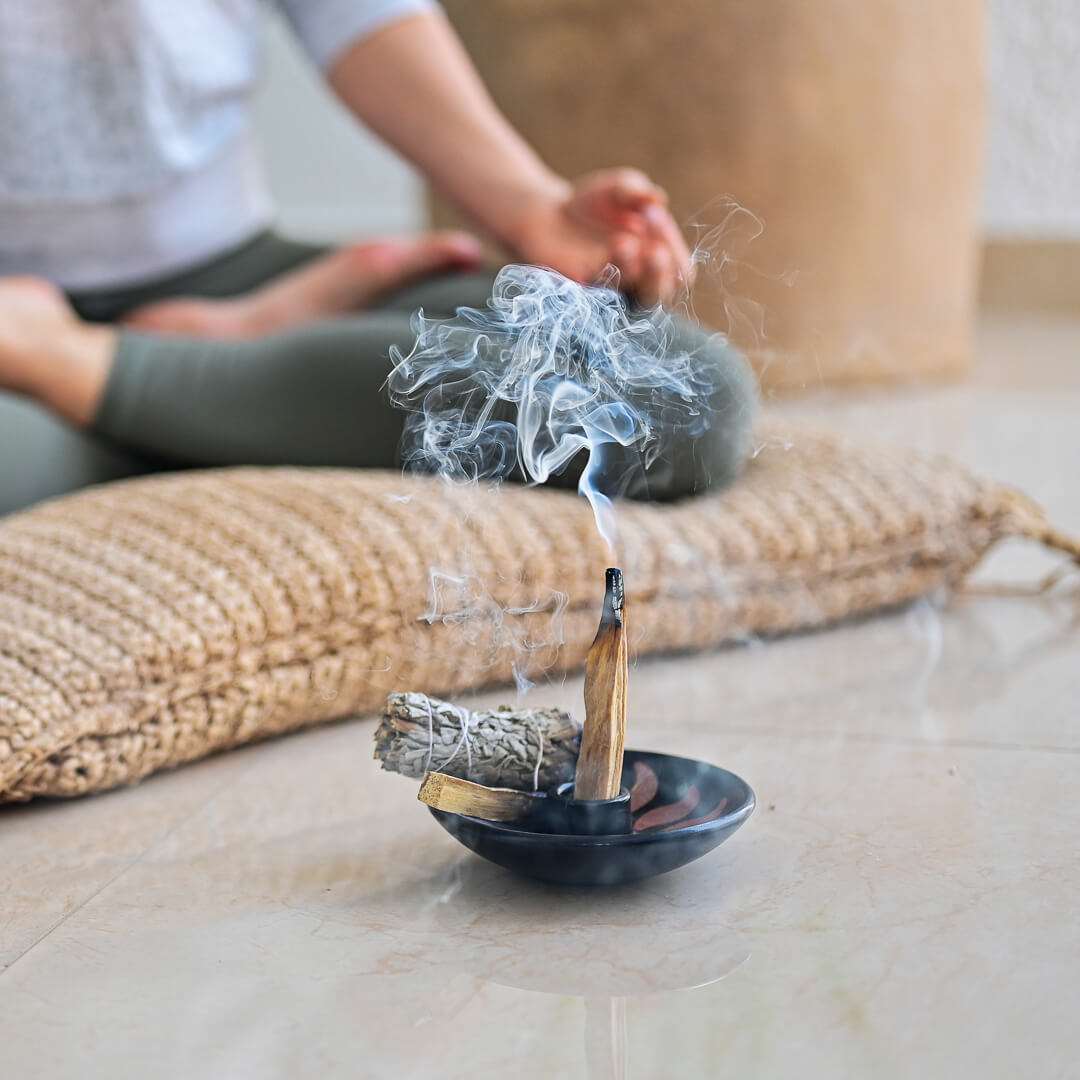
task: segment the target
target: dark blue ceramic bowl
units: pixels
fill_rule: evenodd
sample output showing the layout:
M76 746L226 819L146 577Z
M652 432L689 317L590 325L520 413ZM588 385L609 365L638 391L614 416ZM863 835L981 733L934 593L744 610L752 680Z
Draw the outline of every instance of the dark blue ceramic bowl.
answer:
M720 845L745 822L755 807L754 793L746 782L733 773L701 761L664 754L627 750L624 759L623 784L628 788L634 784L636 763L644 764L654 772L659 783L656 797L636 812L638 818L656 808L681 803L695 787L699 799L680 823L638 832L591 836L531 831L527 826L493 822L431 809L431 813L450 834L476 854L517 873L552 882L577 885L613 885L644 879L681 867Z

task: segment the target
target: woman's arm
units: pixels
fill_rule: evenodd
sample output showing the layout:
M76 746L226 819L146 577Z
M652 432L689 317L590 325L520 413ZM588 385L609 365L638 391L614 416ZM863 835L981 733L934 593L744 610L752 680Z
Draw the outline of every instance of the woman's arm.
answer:
M666 210L664 193L634 169L603 170L572 184L549 169L496 108L458 38L442 13L434 10L402 19L359 39L335 58L328 72L329 82L342 101L364 122L422 170L431 182L519 257L553 267L581 280L592 280L610 260L621 269L624 285L648 301L668 298L689 272L691 262L679 230Z
M329 69L329 82L340 98L370 127L423 171L435 186L510 247L516 246L518 222L532 201L566 197L571 186L550 170L510 125L496 107L456 35L440 11L420 14L392 23L348 48Z

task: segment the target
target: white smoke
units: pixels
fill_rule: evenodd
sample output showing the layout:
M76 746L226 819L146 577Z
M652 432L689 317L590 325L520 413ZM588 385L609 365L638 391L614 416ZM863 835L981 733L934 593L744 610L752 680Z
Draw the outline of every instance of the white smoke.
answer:
M406 467L437 473L455 482L500 481L514 475L538 485L561 473L579 454L586 457L577 488L591 503L599 530L614 551L618 534L612 501L633 478L645 470L672 440L698 437L708 426L714 372L700 353L675 349L673 319L661 310L637 313L617 290L613 273L599 286L583 286L550 269L513 264L499 271L486 309L461 308L452 319L432 319L419 312L412 319L417 341L407 356L394 349L388 387L393 402L408 412L402 449Z
M535 684L530 674L539 657L548 656L554 659L554 652L563 642L564 617L569 598L565 592L552 589L540 592L523 592L527 587L524 581L518 581L520 598L504 606L492 596L479 576L470 570L454 572L439 568L429 570L429 607L419 618L430 624L438 623L456 628L469 648L486 656L486 665L494 667L504 653L510 656L511 671L519 696L527 693ZM472 562L466 550L456 556L455 566L467 566Z

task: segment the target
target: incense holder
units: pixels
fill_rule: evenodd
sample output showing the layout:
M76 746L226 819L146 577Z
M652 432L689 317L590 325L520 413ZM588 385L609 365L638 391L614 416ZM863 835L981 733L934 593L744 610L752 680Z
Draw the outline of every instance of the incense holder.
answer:
M655 778L654 791L648 802L634 808L628 831L597 834L539 831L529 818L521 823L491 821L432 809L431 813L446 830L471 851L514 872L550 882L577 885L612 885L641 880L674 870L706 854L733 834L753 812L756 797L747 783L735 774L702 761L658 753L626 750L621 784L630 791L646 770Z
M624 786L617 797L609 799L593 799L579 800L574 797L575 785L573 781L559 786L556 790L554 802L562 805L562 813L565 824L564 833L584 835L606 835L630 832L632 828L631 796L628 788Z
M558 785L554 794L539 801L532 813L522 824L531 831L553 834L606 835L632 832L631 792L625 786L616 798L579 800L574 798L574 781Z

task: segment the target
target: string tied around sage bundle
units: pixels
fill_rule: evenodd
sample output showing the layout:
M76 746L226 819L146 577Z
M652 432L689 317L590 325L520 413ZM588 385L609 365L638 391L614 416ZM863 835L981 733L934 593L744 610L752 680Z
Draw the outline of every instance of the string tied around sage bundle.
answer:
M426 698L426 708L428 720L428 734L429 738L425 772L437 771L444 772L464 745L466 750L467 772L471 777L472 771L472 749L469 737L469 726L474 716L469 710L459 706L450 706L451 711L458 716L461 727L461 734L449 756L434 771L432 767L434 752L434 716L431 700Z
M388 695L384 714L375 733L374 757L388 770L421 780L432 772L445 772L486 786L538 791L553 788L573 778L579 748L581 725L567 711L554 707L532 708L506 705L493 709L473 711L419 692L395 691Z

